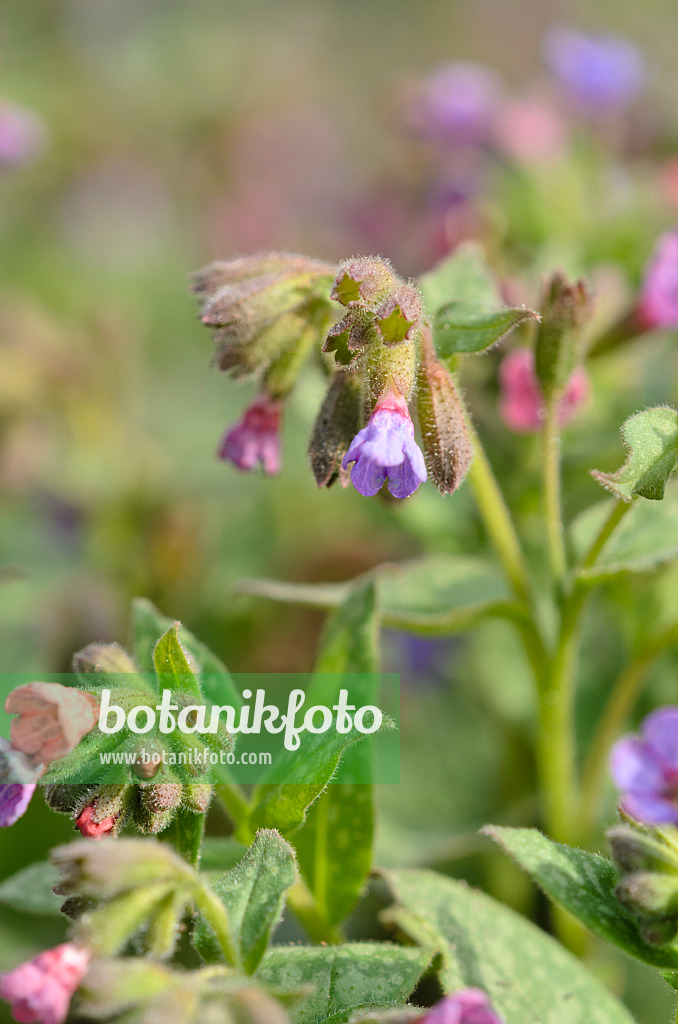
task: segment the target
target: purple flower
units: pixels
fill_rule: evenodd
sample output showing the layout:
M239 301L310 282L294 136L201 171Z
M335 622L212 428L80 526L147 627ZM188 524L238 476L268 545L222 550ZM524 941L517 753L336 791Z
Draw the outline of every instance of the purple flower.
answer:
M554 28L546 34L543 45L544 57L549 68L576 105L590 114L604 114L627 106L635 100L644 86L646 75L645 61L637 48L629 40L605 34L588 34L563 26Z
M13 167L28 162L39 154L44 146L46 133L43 124L36 114L31 111L4 101L0 100L0 166Z
M89 950L68 942L40 954L35 958L20 965L13 970L0 976L0 997L10 1002L15 1020L22 1024L62 1024L68 1014L71 999L87 971L91 955Z
M454 62L441 67L427 78L415 103L412 115L413 124L420 133L444 143L481 145L489 137L499 95L498 79L490 70L479 64L468 62Z
M639 301L638 314L640 323L646 328L678 328L678 231L664 233L658 240L646 269Z
M409 497L428 477L422 453L414 440L414 428L405 400L391 389L380 398L368 423L353 439L342 463L342 468L346 469L351 462L355 463L351 471L351 480L356 489L364 496L374 496L387 479L390 494L397 498Z
M503 1024L502 1020L493 1010L487 996L483 991L473 988L466 988L444 998L433 1006L431 1010L423 1016L419 1024Z
M7 741L0 737L0 827L7 827L13 825L25 812L36 787L36 782L45 769L42 764L36 766L21 753L13 749Z
M543 399L534 366L534 352L527 348L519 348L512 351L504 358L500 367L500 399L499 412L506 425L515 432L524 433L539 430L543 423ZM589 382L585 371L581 366L574 371L558 404L558 418L561 426L566 426L574 417L589 395Z
M238 468L245 471L250 471L260 462L266 475L273 475L279 472L281 467L281 450L280 429L282 417L282 403L261 394L245 412L241 421L231 428L224 437L218 452L220 458L230 461Z
M639 735L626 736L619 740L612 749L610 763L612 776L622 795L622 807L631 817L648 824L678 823L678 706L667 706L655 710L644 719Z

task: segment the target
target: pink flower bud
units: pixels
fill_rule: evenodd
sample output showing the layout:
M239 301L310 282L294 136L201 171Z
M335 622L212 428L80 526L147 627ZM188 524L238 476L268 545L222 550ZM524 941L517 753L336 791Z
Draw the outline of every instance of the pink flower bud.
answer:
M5 711L19 716L11 725L11 740L15 749L31 757L34 763L47 764L64 756L76 747L80 740L96 726L98 711L98 703L94 697L82 691L56 683L32 682L15 688L8 696L5 703Z
M545 101L536 97L525 97L507 101L500 110L495 123L495 139L500 150L512 159L527 166L551 163L564 155L567 143L567 130L564 120L554 108Z
M639 301L638 318L645 329L658 328L678 329L678 230L663 234L658 240L646 269Z
M474 988L464 988L444 998L434 1005L421 1019L420 1024L503 1024L502 1020L494 1011L485 992Z
M112 833L116 825L118 819L118 815L106 817L100 820L96 820L96 809L97 803L96 800L86 806L75 820L75 824L81 833L83 837L98 840Z
M282 418L282 402L270 399L266 394L260 394L244 413L242 420L230 429L224 437L218 452L220 458L230 461L238 468L245 471L251 471L260 462L266 475L276 475L281 469L281 447L280 430Z
M521 348L512 351L503 360L500 370L500 414L505 423L511 430L521 433L536 431L542 426L544 402L534 368L534 355L531 349ZM589 394L589 384L587 375L582 367L578 367L572 374L564 394L559 403L559 421L561 426L566 426L572 419Z
M0 996L11 1004L14 1017L19 1024L61 1024L67 1016L71 999L87 971L91 955L89 950L71 943L65 943L40 954L35 958L0 976Z

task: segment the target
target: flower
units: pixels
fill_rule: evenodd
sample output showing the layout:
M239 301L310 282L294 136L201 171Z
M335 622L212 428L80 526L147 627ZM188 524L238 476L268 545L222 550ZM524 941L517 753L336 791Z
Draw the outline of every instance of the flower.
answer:
M119 815L110 816L97 821L96 818L96 800L84 807L74 823L81 833L83 837L98 840L112 833L118 820Z
M280 429L282 417L282 402L271 399L266 394L260 394L246 410L241 421L228 430L222 441L218 454L221 459L230 461L238 468L245 471L251 471L260 462L266 475L273 475L279 472L281 467L281 448Z
M80 740L93 729L97 721L98 703L94 697L82 691L56 683L32 682L20 686L11 691L5 702L5 711L20 716L12 722L10 735L13 747L31 758L34 764L41 763L45 765L64 756L76 747Z
M423 134L444 143L465 144L482 144L489 136L499 93L498 82L494 73L482 65L471 62L454 62L441 66L425 81L412 113L412 120L416 128Z
M645 61L637 48L628 40L611 35L580 32L564 25L552 29L546 34L543 45L544 58L548 67L576 105L592 115L604 114L629 105L636 99L644 86L646 75Z
M563 118L553 106L536 96L527 96L520 98L506 101L499 111L495 126L495 140L500 150L510 158L521 164L529 166L551 163L561 157L567 148L567 129Z
M641 323L647 328L678 328L678 231L664 233L658 240L646 269L639 301L638 316Z
M25 812L35 790L37 780L43 772L43 765L35 766L21 753L13 749L7 741L0 737L0 827L7 827L13 825Z
M359 431L353 439L341 466L345 470L351 462L355 463L351 471L351 480L356 489L364 496L374 496L379 490L386 479L390 493L397 498L409 497L428 477L422 453L414 439L414 427L405 400L395 390L389 389L379 400L366 427Z
M68 1013L70 1001L88 969L91 954L88 950L69 942L43 952L33 959L0 976L0 997L10 1002L15 1020L21 1024L62 1024Z
M14 167L28 162L40 154L45 145L46 135L44 125L38 116L32 111L3 100L0 103L0 167Z
M622 807L631 817L648 824L678 824L678 706L664 706L649 714L642 723L639 735L628 735L619 740L612 749L610 761L611 774L616 785L622 794Z
M503 1024L502 1020L493 1010L487 996L483 991L473 988L466 988L444 998L434 1005L422 1018L420 1024Z
M506 425L515 432L529 432L538 430L543 422L542 412L544 403L534 367L534 355L531 349L520 348L512 351L503 360L500 369L500 414ZM558 412L560 425L565 426L571 421L578 409L588 396L589 388L588 378L583 368L578 367L571 376L565 392L559 402Z

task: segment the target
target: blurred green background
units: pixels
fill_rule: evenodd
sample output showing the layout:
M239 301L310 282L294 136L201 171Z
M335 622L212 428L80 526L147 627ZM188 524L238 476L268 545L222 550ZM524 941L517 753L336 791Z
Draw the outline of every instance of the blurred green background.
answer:
M445 500L428 487L403 504L361 498L353 489L318 492L307 465L306 443L324 385L311 371L302 379L286 414L284 472L274 480L240 474L214 457L218 439L252 394L209 368L212 347L187 291L189 272L214 259L269 247L304 252L334 261L357 252L380 251L405 274L419 274L444 252L426 195L433 157L405 129L401 106L409 82L451 59L481 60L502 74L507 92L541 87L540 39L556 21L626 34L644 51L652 70L648 93L623 145L578 134L570 154L553 167L518 174L495 165L465 233L485 240L495 263L528 301L536 296L540 272L557 264L598 275L604 315L633 291L655 236L678 216L656 186L658 169L678 140L675 3L420 0L288 2L284 0L5 0L0 9L0 98L33 109L46 125L46 146L32 161L0 173L0 671L69 671L71 653L93 640L125 640L129 600L141 594L184 623L238 671L304 671L312 665L320 615L236 596L233 584L251 575L308 581L344 580L378 563L432 550L482 551L485 543L467 492ZM402 784L381 790L380 861L430 864L467 877L522 909L544 916L527 881L474 833L487 820L529 824L535 815L530 756L531 692L511 629L495 623L460 641L415 642L388 634L385 664L403 671ZM658 336L602 365L593 377L597 402L570 436L565 465L568 516L600 496L585 470L619 464L618 425L647 401L677 401L671 338ZM587 646L580 713L584 737L626 652L618 621L631 633L640 610L659 617L676 594L672 576L667 575L599 602L595 641ZM496 357L474 365L466 383L472 407L527 537L534 533L539 504L534 439L509 437L495 415ZM72 836L71 825L35 800L24 820L0 834L0 878ZM660 1020L668 1003L653 978L601 951L596 966L646 1024ZM0 969L55 941L60 926L0 910ZM675 660L669 654L656 669L645 705L675 699ZM531 482L519 490L518 464Z

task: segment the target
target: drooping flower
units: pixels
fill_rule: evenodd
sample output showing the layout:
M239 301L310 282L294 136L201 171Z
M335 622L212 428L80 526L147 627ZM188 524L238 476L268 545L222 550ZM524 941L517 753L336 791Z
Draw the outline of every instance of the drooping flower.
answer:
M520 348L512 351L503 360L500 369L500 414L505 423L511 430L521 433L537 431L543 423L543 399L534 366L534 355L531 349ZM588 396L589 384L585 370L579 366L572 375L558 406L560 426L567 426Z
M481 990L473 988L466 988L447 996L434 1005L421 1019L421 1024L503 1024L502 1020L492 1008L486 993Z
M417 130L426 136L442 143L474 145L484 143L489 136L500 92L497 77L491 70L480 64L460 61L443 65L427 78L423 86L412 111L412 121Z
M557 26L546 34L543 45L544 58L548 67L575 105L590 115L599 116L622 109L632 103L642 91L646 78L646 66L642 53L628 40L612 35L582 32L566 26Z
M619 740L612 749L610 763L612 777L622 796L622 807L629 815L646 824L678 824L678 706L665 706L654 711L645 718L638 735L628 735Z
M15 750L6 740L0 738L0 827L12 826L26 811L36 787L36 783L42 772L42 765L36 766L20 752Z
M80 740L93 729L97 722L98 704L96 698L82 691L56 683L33 682L19 686L11 691L5 702L5 711L19 716L12 722L10 734L13 747L31 758L34 764L47 764L64 756L76 747Z
M646 269L638 306L638 319L645 328L664 328L673 329L678 328L678 231L672 231L664 234L658 239Z
M89 950L69 942L44 952L0 977L0 996L11 1004L14 1017L19 1024L61 1024L66 1019L71 999L87 971L91 955Z
M270 398L265 394L260 394L246 410L241 420L227 431L221 443L218 453L220 458L231 462L238 468L244 471L251 471L260 462L266 475L276 475L281 469L281 445L280 430L282 419L282 402Z
M356 489L364 496L372 496L378 493L386 480L391 494L398 499L408 497L428 478L423 454L414 440L414 427L404 398L393 389L389 389L380 397L366 427L359 431L353 439L342 463L343 470L352 462L351 480Z

